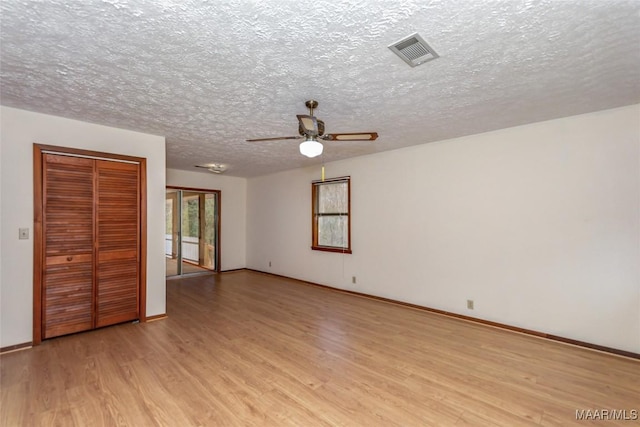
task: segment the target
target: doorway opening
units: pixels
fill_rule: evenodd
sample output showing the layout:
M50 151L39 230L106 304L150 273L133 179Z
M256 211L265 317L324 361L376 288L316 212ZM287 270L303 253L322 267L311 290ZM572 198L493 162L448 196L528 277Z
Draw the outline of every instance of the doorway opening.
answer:
M175 277L187 275L206 274L220 271L220 191L171 187L167 187L165 203L165 237L166 277Z

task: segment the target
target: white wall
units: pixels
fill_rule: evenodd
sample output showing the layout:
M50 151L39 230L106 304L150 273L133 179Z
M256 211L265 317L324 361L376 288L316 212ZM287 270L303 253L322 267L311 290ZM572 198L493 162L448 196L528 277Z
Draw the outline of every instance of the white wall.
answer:
M179 170L167 169L167 185L172 186L214 190L221 190L221 234L220 238L221 252L221 271L245 268L246 264L246 193L247 183L246 179L213 174L209 172L194 172Z
M350 175L352 179L352 256L310 250L310 182L320 176L319 167L300 169L248 180L247 267L359 292L376 295L633 352L640 353L640 105L635 105L351 159L327 165L327 177ZM475 300L475 310L466 310L466 299ZM351 276L357 276L357 284L351 285ZM377 143L384 144L384 134Z
M87 123L0 106L1 125L0 134L0 144L2 156L0 160L1 240L0 279L0 348L32 341L33 303L33 143L38 143L143 157L147 159L147 300L146 315L151 316L165 313L165 258L164 254L165 144L164 137L150 135ZM22 227L28 227L30 231L30 240L18 240L18 229Z

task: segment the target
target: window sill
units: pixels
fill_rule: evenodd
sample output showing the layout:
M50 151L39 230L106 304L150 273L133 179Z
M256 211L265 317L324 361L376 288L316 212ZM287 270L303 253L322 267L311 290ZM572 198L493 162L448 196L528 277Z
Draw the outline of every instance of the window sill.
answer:
M314 250L330 252L339 253L352 254L352 250L348 248L331 247L323 246L312 246L311 249Z

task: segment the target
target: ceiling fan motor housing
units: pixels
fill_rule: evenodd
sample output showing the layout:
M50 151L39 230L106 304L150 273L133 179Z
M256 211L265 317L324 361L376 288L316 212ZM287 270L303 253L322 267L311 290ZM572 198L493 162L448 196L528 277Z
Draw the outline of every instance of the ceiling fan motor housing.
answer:
M316 118L318 129L318 136L320 136L324 135L325 131L325 126L323 121ZM304 128L303 127L301 123L299 123L299 133L301 136L305 136Z

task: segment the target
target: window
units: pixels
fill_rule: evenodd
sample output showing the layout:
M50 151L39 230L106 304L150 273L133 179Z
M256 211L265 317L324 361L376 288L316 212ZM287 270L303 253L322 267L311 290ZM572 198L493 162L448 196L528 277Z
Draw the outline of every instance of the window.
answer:
M313 181L312 186L312 249L335 252L351 253L350 230L350 177L344 177L320 181Z

